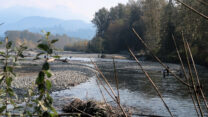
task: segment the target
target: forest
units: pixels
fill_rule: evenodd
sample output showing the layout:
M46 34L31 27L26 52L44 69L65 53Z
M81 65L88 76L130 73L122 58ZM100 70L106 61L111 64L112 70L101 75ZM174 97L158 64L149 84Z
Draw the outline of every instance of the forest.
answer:
M118 5L109 9L103 8L96 12L92 21L97 28L97 32L95 37L88 43L88 47L89 51L93 52L108 53L119 53L127 51L129 48L139 53L145 53L145 55L148 55L148 51L146 51L141 42L137 38L135 34L133 33L132 29L133 27L136 31L147 44L154 53L159 56L162 60L170 62L174 62L178 61L176 52L172 37L174 36L178 47L180 52L183 52L183 43L182 38L186 38L191 46L192 52L195 59L199 64L208 65L208 48L207 50L208 42L208 21L194 12L182 5L174 1L170 0L169 1L163 0L137 0L139 1L130 0L126 5L122 4L118 4ZM181 0L185 3L195 9L208 16L208 3L200 0Z

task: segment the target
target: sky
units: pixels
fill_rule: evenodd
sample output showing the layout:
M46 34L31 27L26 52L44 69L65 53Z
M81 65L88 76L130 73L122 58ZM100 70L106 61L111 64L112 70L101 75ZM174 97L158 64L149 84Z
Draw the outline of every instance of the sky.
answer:
M2 20L6 20L11 21L20 19L24 17L31 16L40 16L51 17L68 20L71 19L76 19L83 20L89 22L91 21L93 17L95 12L99 10L100 8L104 7L109 9L110 7L115 6L119 3L127 4L128 0L0 0L0 17L1 15L0 21Z

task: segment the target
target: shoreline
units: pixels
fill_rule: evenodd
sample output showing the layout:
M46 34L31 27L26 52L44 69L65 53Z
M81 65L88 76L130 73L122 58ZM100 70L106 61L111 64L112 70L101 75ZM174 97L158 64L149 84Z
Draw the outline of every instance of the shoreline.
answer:
M47 79L51 80L52 86L51 92L58 91L66 89L70 89L72 87L80 84L81 83L85 82L91 78L94 74L95 71L91 68L86 65L82 65L76 62L64 63L60 61L54 61L50 63L52 75L52 77ZM24 94L26 90L34 84L40 70L43 62L42 60L37 60L39 61L31 61L33 62L28 61L24 61L19 63L20 64L19 66L15 68L16 77L13 79L12 86L17 92L17 94Z
M51 70L53 74L51 78L49 78L52 82L52 91L59 91L64 89L68 89L79 84L87 81L90 77L94 76L96 71L91 63L89 58L94 58L96 63L99 68L105 70L102 72L107 72L112 71L113 68L111 58L114 56L121 56L123 55L118 55L110 54L106 56L109 58L103 58L101 61L101 58L97 58L99 54L88 54L84 53L68 52L64 51L64 52L57 53L64 58L69 57L68 62L63 62L63 60L56 60L52 62L50 62L51 68ZM18 62L19 65L15 68L16 77L12 83L13 88L22 92L21 90L26 89L34 82L38 75L38 73L41 69L43 62L43 60L36 60L34 61L32 60L37 53L36 52L30 53L30 51L26 53L31 55L30 56L23 59ZM133 72L142 73L140 67L139 69L135 61L127 59L121 59L123 57L118 57L119 59L115 59L116 66L118 72L129 72L129 71ZM164 69L161 65L156 62L146 61L141 61L143 66L145 70L151 73L160 73ZM176 64L168 63L170 68L176 72L180 70L179 64ZM76 58L81 58L83 61L82 60L76 60ZM84 61L85 60L83 59L89 59L88 61Z

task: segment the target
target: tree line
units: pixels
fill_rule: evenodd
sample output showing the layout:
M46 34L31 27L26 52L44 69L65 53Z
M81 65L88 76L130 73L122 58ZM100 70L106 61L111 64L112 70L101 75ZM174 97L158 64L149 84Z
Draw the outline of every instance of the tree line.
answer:
M38 41L44 38L44 36L38 33L28 32L30 31L25 30L23 31L7 31L5 32L5 36L16 45L18 45L18 43L24 43L28 48L35 49L37 47ZM56 39L60 40L53 45L58 49L63 50L75 50L79 51L83 50L88 42L88 41L82 39L69 37L65 34L61 35L57 34L55 35L50 35L50 38L52 39Z
M204 64L208 65L208 21L198 15L177 2L170 0L169 1L163 0L129 0L128 4L119 4L116 6L109 9L103 8L96 12L94 17L92 21L97 28L97 32L95 37L88 43L88 50L93 52L116 53L126 51L130 48L135 51L140 52L145 52L148 56L148 52L145 49L143 45L137 38L131 29L134 28L144 41L145 41L152 51L164 60L169 61L176 61L177 57L172 36L176 38L177 45L180 52L183 52L183 43L182 39L183 37L188 40L188 41L191 46L194 57L198 63ZM202 0L180 0L183 2L194 8L206 15L208 15L208 6L206 1Z

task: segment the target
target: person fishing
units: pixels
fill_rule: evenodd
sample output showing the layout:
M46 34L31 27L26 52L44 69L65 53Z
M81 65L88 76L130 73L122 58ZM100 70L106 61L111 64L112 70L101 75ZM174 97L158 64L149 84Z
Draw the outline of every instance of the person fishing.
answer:
M169 69L168 65L166 69L167 75L168 77L169 75Z
M167 65L167 68L163 70L163 77L164 79L167 75L168 77L170 72L169 71L169 67Z

